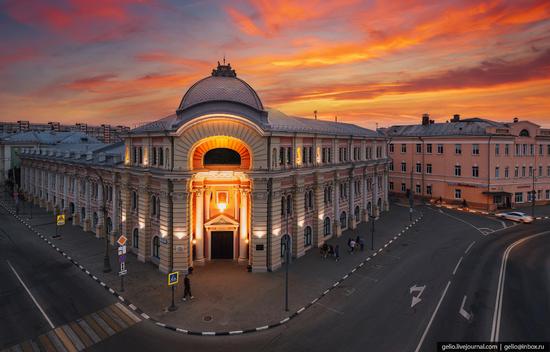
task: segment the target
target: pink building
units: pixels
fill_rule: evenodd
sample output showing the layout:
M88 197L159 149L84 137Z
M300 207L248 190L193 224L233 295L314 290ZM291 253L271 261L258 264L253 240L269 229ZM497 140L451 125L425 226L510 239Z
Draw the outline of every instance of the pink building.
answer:
M520 121L516 118L510 123L497 122L479 118L460 119L458 114L446 123L435 123L425 113L420 125L391 126L385 132L389 139L389 155L393 161L390 167L390 176L389 189L391 193L405 195L411 189L415 197L438 200L456 204L465 204L469 207L492 211L498 208L507 208L531 202L534 189L537 204L550 203L550 129L544 129L530 121Z

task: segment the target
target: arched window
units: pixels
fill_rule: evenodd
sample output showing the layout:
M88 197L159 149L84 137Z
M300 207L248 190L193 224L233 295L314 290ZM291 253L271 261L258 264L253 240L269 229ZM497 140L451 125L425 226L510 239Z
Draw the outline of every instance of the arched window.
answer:
M98 216L97 212L94 212L93 215L93 222L92 222L94 227L96 227L98 223Z
M285 257L286 247L286 241L284 235L281 239L281 257L283 258Z
M310 209L313 209L313 201L314 195L313 190L310 190L309 193L309 198L308 202L309 201L308 205Z
M379 198L378 197L377 206L378 211L380 211L382 207L382 200L383 199Z
M367 207L367 211L369 215L372 215L372 206L371 202L368 202Z
M112 221L110 217L108 217L106 221L106 226L107 234L111 234L113 227Z
M168 169L170 164L169 162L170 158L169 160L169 150L167 147L165 150L165 164Z
M132 191L131 206L132 210L135 211L137 210L138 201L138 197L136 191Z
M204 154L204 160L203 162L205 166L210 165L226 165L241 166L241 157L239 153L234 150L227 148L216 148L210 150Z
M136 228L133 230L132 243L133 248L138 249L139 247L139 232L137 228Z
M284 195L281 199L281 216L285 216L286 211L285 213L286 198Z
M354 212L355 220L358 221L360 217L360 210L359 206L356 206Z
M158 236L155 236L153 239L153 244L152 253L153 257L158 258L159 258L160 240Z
M159 166L163 166L164 164L164 155L163 148L161 147L159 148L158 149L158 162Z
M69 210L71 215L74 214L75 210L75 206L73 202L72 201L69 205Z
M311 246L312 242L312 229L310 226L306 226L306 227L304 230L304 246Z
M156 216L157 207L156 202L157 204L157 198L154 196L152 196L151 201L151 215Z
M342 230L346 228L347 228L347 215L345 211L342 211L340 215L340 226Z
M286 211L287 215L291 216L292 214L292 199L291 195L288 195L286 200Z
M157 209L156 210L156 214L157 218L160 218L160 199L158 196L156 200L156 205Z
M277 165L277 150L275 147L272 152L272 168L275 169Z
M329 217L324 218L323 231L324 236L329 236L331 233L331 221Z
M520 131L519 136L525 137L529 137L529 131L526 129L524 129Z
M83 221L86 217L86 210L83 206L81 209L81 218Z

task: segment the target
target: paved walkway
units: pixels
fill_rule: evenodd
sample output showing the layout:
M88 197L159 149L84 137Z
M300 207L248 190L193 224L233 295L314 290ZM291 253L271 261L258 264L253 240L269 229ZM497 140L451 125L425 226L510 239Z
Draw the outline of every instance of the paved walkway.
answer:
M166 284L166 277L153 264L138 262L134 255L127 255L128 274L124 280L125 291L120 293L157 321L195 331L229 331L253 328L282 320L316 298L324 291L375 252L370 250L370 223L360 225L356 231L347 230L340 238L328 240L329 245L340 244L340 261L322 258L318 248L313 248L304 256L292 262L289 269L289 312L284 311L284 269L269 273L248 273L245 266L229 261L219 261L196 267L191 277L191 285L195 299L182 303L183 285L178 286L176 292L176 304L178 308L174 313L166 310L170 303L171 291ZM60 231L61 237L51 241L109 286L120 292L120 280L115 271L103 274L104 240L96 238L94 234L70 225L64 225ZM375 250L392 239L409 224L409 208L395 204L389 212L383 213L375 225ZM46 235L55 235L54 215L34 206L29 224ZM350 255L347 251L347 240L358 235L365 239L365 250ZM28 219L31 213L27 203L21 206L20 215ZM111 264L115 270L118 266L115 249L111 247ZM4 195L4 202L13 206L13 202ZM414 210L413 217L417 218L421 215Z

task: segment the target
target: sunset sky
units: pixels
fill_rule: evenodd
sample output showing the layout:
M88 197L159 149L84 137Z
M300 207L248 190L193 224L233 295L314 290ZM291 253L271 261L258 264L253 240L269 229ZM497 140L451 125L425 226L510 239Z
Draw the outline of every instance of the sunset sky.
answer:
M421 114L427 112L437 121L444 121L456 113L469 117L477 116L506 122L517 116L550 127L550 0L474 1L353 1L283 1L273 0L205 1L70 0L0 1L0 121L30 120L34 122L60 121L66 123L84 122L134 125L163 117L174 112L187 88L198 79L208 75L224 54L240 76L257 90L265 106L277 108L289 114L312 117L315 109L321 118L355 123L371 128L396 124L419 123Z

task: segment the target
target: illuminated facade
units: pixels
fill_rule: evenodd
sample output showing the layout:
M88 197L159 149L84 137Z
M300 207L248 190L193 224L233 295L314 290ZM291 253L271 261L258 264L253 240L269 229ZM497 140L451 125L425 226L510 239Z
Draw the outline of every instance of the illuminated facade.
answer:
M290 249L293 257L300 257L308 250L368 219L368 215L388 209L388 163L385 137L379 133L350 124L288 116L279 111L265 108L256 92L245 82L237 77L230 65L218 65L211 75L195 83L185 94L175 114L132 130L118 150L92 152L87 163L84 156L69 155L52 157L45 151L30 150L23 154L23 189L42 205L72 214L74 223L103 236L99 206L105 198L107 205L107 232L115 237L122 233L126 235L139 260L157 263L161 271L169 271L172 248L174 269L184 271L194 265L201 265L213 260L227 259L245 264L252 271L276 270L282 263L283 235L290 234ZM48 184L48 177L60 177L65 180L63 186ZM98 186L100 172L106 186L104 191ZM57 192L53 202L52 192Z

